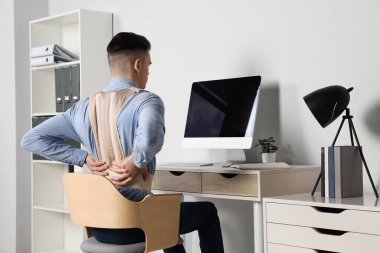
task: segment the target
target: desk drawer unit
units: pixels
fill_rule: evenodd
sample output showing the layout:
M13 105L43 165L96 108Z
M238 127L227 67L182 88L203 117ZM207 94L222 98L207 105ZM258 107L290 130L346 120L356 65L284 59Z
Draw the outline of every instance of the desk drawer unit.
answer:
M320 250L335 252L343 252L352 253L365 252L367 253L380 251L380 236L376 235L358 233L333 230L319 229L315 228L281 224L269 223L267 225L267 241L270 243L274 243Z
M380 212L375 212L358 210L335 208L321 207L285 204L271 203L266 204L267 209L266 216L267 222L280 223L309 227L331 229L342 231L347 231L380 235Z
M366 207L354 201L355 205L330 203L326 203L324 199L314 202L310 202L294 201L292 195L289 195L290 200L284 200L287 196L282 199L278 202L269 200L265 200L265 215L266 247L267 253L279 253L277 252L290 253L326 252L355 253L360 252L371 253L380 252L380 211L372 206ZM333 202L342 200L332 200Z
M156 171L154 178L154 188L157 190L164 190L171 191L186 192L201 193L201 173L195 172L189 172L167 171Z
M238 174L218 173L202 173L202 192L207 194L219 194L228 195L243 196L258 197L258 188L257 175Z
M317 253L317 251L312 249L305 248L299 247L290 246L279 244L268 243L268 253ZM327 253L326 251L325 253Z

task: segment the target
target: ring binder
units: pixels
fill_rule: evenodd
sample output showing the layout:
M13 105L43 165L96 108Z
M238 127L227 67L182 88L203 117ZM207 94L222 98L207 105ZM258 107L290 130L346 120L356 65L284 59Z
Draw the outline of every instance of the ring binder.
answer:
M31 48L30 55L30 62L31 66L40 66L49 65L60 62L68 62L78 60L79 58L77 55L73 53L59 45L55 44L52 44L48 45Z

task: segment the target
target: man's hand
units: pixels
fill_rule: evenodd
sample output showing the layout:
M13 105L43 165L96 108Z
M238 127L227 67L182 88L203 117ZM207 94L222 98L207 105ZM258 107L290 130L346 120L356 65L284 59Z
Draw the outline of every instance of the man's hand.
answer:
M115 185L120 186L124 186L126 185L133 180L133 179L141 174L143 178L144 182L148 176L148 173L147 168L140 168L133 164L131 156L129 156L127 157L121 161L114 161L113 160L112 165L109 169L110 171L115 172L110 175L109 178L112 182Z
M108 176L108 172L106 171L108 168L108 167L104 161L97 161L93 155L92 154L88 154L85 162L90 169L91 169L92 173L103 176Z

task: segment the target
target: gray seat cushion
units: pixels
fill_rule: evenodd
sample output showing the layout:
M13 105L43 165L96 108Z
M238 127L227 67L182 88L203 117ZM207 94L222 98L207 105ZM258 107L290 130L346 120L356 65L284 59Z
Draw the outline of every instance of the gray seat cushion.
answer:
M145 250L145 242L127 245L120 245L101 243L97 241L94 237L90 237L92 238L87 239L82 242L80 246L81 250L87 253L143 253Z

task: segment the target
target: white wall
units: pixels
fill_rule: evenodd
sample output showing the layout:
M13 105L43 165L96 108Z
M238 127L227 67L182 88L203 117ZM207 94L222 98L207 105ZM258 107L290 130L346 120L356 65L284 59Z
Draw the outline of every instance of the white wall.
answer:
M380 108L378 83L380 75L378 68L380 61L380 15L380 2L373 0L316 0L312 1L292 0L287 1L275 0L247 0L225 1L211 0L207 1L197 0L184 2L171 0L153 1L136 1L114 0L105 2L97 0L50 0L50 13L54 14L78 8L96 9L115 13L115 32L124 31L133 31L147 36L152 42L152 57L153 63L149 85L149 89L158 93L166 102L166 116L167 132L164 148L159 156L160 162L175 161L207 160L214 159L208 150L183 150L181 146L189 95L190 85L194 81L260 74L263 78L263 88L269 98L262 102L265 109L270 109L270 102L275 105L269 115L264 115L267 111L260 110L257 137L272 135L277 136L281 147L279 157L294 164L320 163L320 147L331 144L340 122L340 118L326 129L322 129L304 104L302 97L313 90L329 85L342 85L346 87L354 86L350 105L357 131L376 185L379 181L380 160L376 159L380 142ZM346 133L348 129L344 129L337 144L350 144ZM367 181L366 190L371 190ZM268 101L277 97L279 101ZM250 150L251 155L257 151Z
M30 187L31 179L29 154L21 150L19 143L22 136L30 126L29 86L28 37L28 21L37 17L47 16L48 0L29 1L19 0L3 0L0 4L0 28L2 32L2 38L0 42L0 48L2 48L2 61L0 73L0 82L2 86L2 98L0 102L2 121L0 128L0 138L2 143L0 147L0 159L2 163L0 182L0 222L1 226L0 233L0 253L11 253L15 252L22 253L30 252L31 246L31 198Z
M25 253L30 251L31 247L31 166L30 162L31 154L22 149L20 145L22 136L31 128L30 89L29 54L29 21L35 19L43 17L48 15L48 0L35 0L31 1L19 0L14 0L14 14L15 22L14 26L15 32L15 83L14 90L15 88L16 134L15 139L16 163L16 183L17 187L16 202L17 215L16 228L16 253Z
M331 143L339 124L339 120L325 129L321 129L301 100L304 95L323 86L335 84L354 87L350 106L354 115L354 122L376 185L378 186L380 162L377 158L380 141L380 106L378 82L380 73L377 69L380 64L380 15L380 2L373 0L316 0L312 1L292 0L284 1L278 0L192 1L188 2L169 0L154 1L96 0L49 0L50 15L79 8L96 9L115 13L115 31L133 31L146 35L153 44L152 55L153 61L149 89L161 95L166 104L167 133L164 148L159 157L160 162L174 161L207 160L215 159L215 154L202 150L182 150L181 145L190 86L193 81L259 74L263 76L263 89L267 99L262 100L257 137L271 135L277 137L281 146L280 157L295 164L306 163L319 163L319 147ZM29 170L23 167L25 162L16 160L16 155L26 157L18 150L20 137L25 128L25 118L28 114L27 102L28 86L25 71L25 54L19 53L16 69L20 74L15 73L15 35L17 47L25 42L25 32L24 21L42 16L43 7L47 8L46 1L15 1L15 8L12 0L2 0L0 4L0 24L2 33L1 48L7 48L2 55L0 82L4 91L0 104L3 123L0 127L2 174L0 181L0 201L2 205L0 212L0 252L16 252L16 163L17 171L18 237L21 241L17 251L24 252L30 242L22 240L23 232L29 230L30 220L28 212L21 209L31 200L28 194ZM250 217L252 210L244 203L221 203L217 201L224 228L229 236L237 233L236 229L228 224L239 209L239 217ZM239 230L249 234L251 219L237 226ZM254 149L247 152L250 159L257 159ZM349 144L347 136L341 134L340 142ZM228 243L236 238L224 238ZM366 190L371 191L367 180Z
M260 104L256 137L275 136L280 146L279 158L293 164L320 164L320 147L331 144L340 122L340 118L325 130L321 128L303 102L303 96L319 88L330 85L354 86L350 106L357 132L376 185L380 178L378 152L380 145L380 89L378 85L380 78L380 49L380 2L375 0L287 0L239 0L231 1L209 0L178 1L172 0L150 1L112 0L108 1L92 0L49 0L50 15L78 8L94 9L113 12L115 16L114 31L132 31L145 35L152 43L152 67L148 88L161 96L166 104L166 123L167 131L164 148L158 157L160 162L179 161L209 161L223 158L221 153L204 150L183 150L181 146L191 83L195 81L261 74L263 78L263 95ZM252 210L243 203L218 204L222 216L231 218L238 209L240 217L251 217ZM236 229L222 222L228 236L227 240L236 240L233 235L249 233L252 220L248 219ZM350 144L345 126L337 144ZM246 152L249 160L257 161L257 151L253 149ZM372 190L365 175L366 192ZM244 248L232 250L236 252L249 252Z
M0 105L2 117L2 123L0 126L0 137L1 141L0 150L1 169L0 186L0 201L1 205L0 212L0 222L1 226L0 233L0 242L1 248L0 252L15 252L16 245L15 241L16 227L16 175L15 134L15 86L14 33L13 27L14 21L13 4L13 0L4 0L0 2L0 28L2 32L2 39L0 41L0 48L6 48L2 53L2 61L0 75L0 82L2 85L2 99L0 99Z

